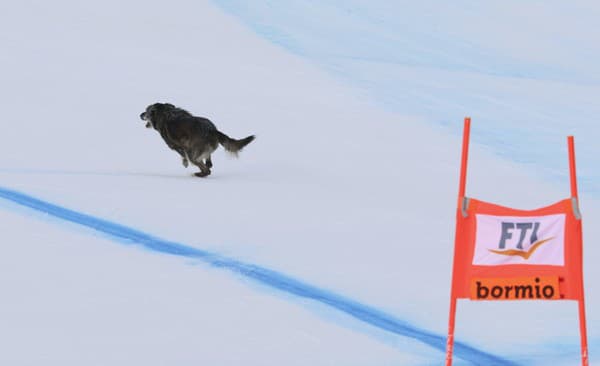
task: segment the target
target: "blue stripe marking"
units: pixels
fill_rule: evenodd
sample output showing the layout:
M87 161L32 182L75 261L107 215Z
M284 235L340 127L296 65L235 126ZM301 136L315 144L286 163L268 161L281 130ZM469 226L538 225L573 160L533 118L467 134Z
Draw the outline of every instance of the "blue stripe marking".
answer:
M0 187L0 197L18 204L53 216L74 223L96 230L119 242L123 242L140 245L145 248L157 252L189 258L200 259L215 267L222 268L254 280L262 284L299 297L313 300L329 306L366 323L394 334L415 339L445 353L446 337L418 328L370 306L365 305L334 293L303 282L283 274L264 267L242 262L213 253L174 242L154 237L141 231L52 204L16 191ZM454 352L455 356L477 365L518 365L516 363L482 351L461 342L455 342Z

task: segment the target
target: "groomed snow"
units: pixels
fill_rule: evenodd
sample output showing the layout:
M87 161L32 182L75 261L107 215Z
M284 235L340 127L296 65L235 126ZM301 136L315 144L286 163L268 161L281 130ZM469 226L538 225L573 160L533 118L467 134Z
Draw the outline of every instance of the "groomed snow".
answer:
M429 126L427 119L383 110L364 90L349 87L313 63L259 37L210 2L103 2L97 6L69 1L50 2L6 2L0 10L0 43L5 51L0 59L0 95L4 108L0 141L0 186L170 240L271 269L386 312L421 329L443 335L446 331L460 135ZM0 275L5 296L0 309L0 341L8 351L0 353L0 364L165 364L442 365L444 354L414 339L387 333L314 301L307 301L204 264L121 245L89 230L2 200L0 204L3 251ZM578 358L577 315L573 302L487 304L459 303L457 339L484 351L524 364L570 363ZM236 138L255 133L259 137L234 160L221 149L215 153L213 175L206 179L193 178L155 132L144 128L138 113L154 101L169 101L212 119L221 130ZM468 191L471 196L521 208L538 207L568 196L568 189L510 161L501 160L485 147L472 146ZM586 283L592 364L598 351L598 271L591 265L599 254L593 243L599 234L594 222L600 215L595 197L583 194L582 201L586 247ZM567 170L566 156L555 164L557 170Z

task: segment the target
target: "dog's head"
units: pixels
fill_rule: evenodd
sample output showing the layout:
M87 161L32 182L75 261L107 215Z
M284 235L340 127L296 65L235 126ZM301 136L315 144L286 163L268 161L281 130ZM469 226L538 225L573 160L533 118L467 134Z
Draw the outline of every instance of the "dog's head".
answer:
M145 111L140 114L141 119L147 122L146 125L147 128L151 128L155 127L155 122L159 119L163 118L176 108L175 106L169 103L155 103L148 106Z

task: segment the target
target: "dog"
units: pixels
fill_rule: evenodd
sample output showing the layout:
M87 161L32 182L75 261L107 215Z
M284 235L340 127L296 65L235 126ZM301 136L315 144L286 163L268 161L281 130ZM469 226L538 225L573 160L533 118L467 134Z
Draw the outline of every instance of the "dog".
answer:
M221 145L229 152L236 156L243 148L255 139L254 134L239 140L233 139L218 130L214 124L207 118L195 116L185 110L168 103L155 103L148 106L145 111L140 114L140 118L147 122L145 127L157 130L169 148L176 151L182 158L182 163L186 168L190 162L201 170L193 175L200 177L205 177L211 174L212 163L211 154Z

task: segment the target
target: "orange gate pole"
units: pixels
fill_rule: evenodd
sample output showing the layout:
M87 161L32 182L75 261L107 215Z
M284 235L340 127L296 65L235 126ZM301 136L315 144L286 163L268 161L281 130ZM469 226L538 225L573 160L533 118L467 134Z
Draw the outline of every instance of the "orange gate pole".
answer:
M459 191L458 195L460 200L465 196L466 184L467 165L468 161L468 156L470 133L470 125L471 121L470 117L466 117L464 120L463 141L461 162L461 166L459 187ZM458 206L460 207L461 202Z
M470 124L471 120L470 117L465 117L464 122L461 164L459 187L457 206L457 210L461 210L463 205L463 200L465 196L469 144L470 132ZM454 290L454 280L452 280L449 316L448 332L446 350L446 366L451 366L452 362L454 341L455 319L456 313L457 299ZM455 249L456 247L456 241L458 237L458 231L457 229L455 240ZM453 268L453 275L456 268Z
M568 142L569 164L570 177L571 197L578 198L576 174L575 152L574 147L574 136L568 136L567 138Z
M589 361L587 339L586 321L585 308L584 293L582 290L580 299L578 301L581 345L582 365L587 366L589 365ZM576 174L576 165L574 143L574 136L568 136L569 169L570 173L570 177L571 197L576 205L575 209L579 210L578 196Z

